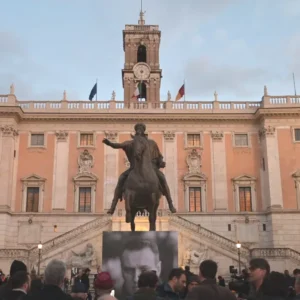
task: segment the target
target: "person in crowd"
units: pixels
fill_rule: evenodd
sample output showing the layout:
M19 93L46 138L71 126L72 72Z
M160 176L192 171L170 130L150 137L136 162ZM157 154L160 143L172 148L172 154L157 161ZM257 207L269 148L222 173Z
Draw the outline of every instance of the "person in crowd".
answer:
M116 298L111 295L112 292L114 287L114 283L109 273L107 272L102 272L98 273L96 278L94 282L95 296L95 300L116 300Z
M185 298L188 293L194 288L200 285L200 280L199 276L192 273L190 274L193 274L189 276L187 280L187 284L184 294L183 292L183 297L181 298Z
M289 290L288 289L288 283L289 283L284 274L277 272L271 272L264 280L262 284L260 289L261 291L260 295L259 300L284 300L287 298Z
M288 270L285 270L284 273L285 278L288 283L289 286L292 287L294 286L294 279L291 275L290 277L290 274Z
M248 297L248 299L256 299L262 296L262 291L261 287L264 282L264 281L269 274L270 272L270 266L268 262L265 259L261 258L253 258L250 262L250 268L249 266L250 276L249 274L250 289Z
M185 266L185 272L187 280L188 281L189 281L189 277L194 275L190 270L190 266Z
M64 282L64 278L66 277L66 266L64 262L59 260L53 259L47 264L44 274L44 285L43 289L34 295L28 298L31 300L71 300L74 298L79 298L85 300L88 294L78 294L74 293L70 295L67 294L62 290Z
M180 293L183 292L186 286L186 281L187 281L185 272L183 269L179 268L175 268L173 269L172 269L169 275L168 282L158 286L156 292L157 292L157 296L162 298L166 298L170 300L179 300L180 298Z
M295 295L293 299L296 300L300 300L300 277L299 275L295 277L295 283L294 287Z
M225 281L225 280L222 276L218 276L218 285L221 286L225 287L226 286Z
M216 262L212 260L205 260L200 264L199 271L199 276L201 283L198 287L193 288L187 295L186 300L196 300L200 299L211 300L237 300L233 293L228 289L224 287L217 285L216 280L216 276L218 268Z
M12 277L11 276L10 287L11 289L9 290L4 298L6 300L20 300L25 299L28 292L30 288L30 281L31 283L30 275L26 272L28 271L16 271L18 272L14 273Z
M11 278L15 273L19 271L23 271L27 272L27 268L25 264L21 261L17 260L14 260L11 265L10 270L10 279L5 283L0 286L0 299L1 299L5 298L6 294L10 291L9 285L10 287Z
M83 274L81 278L82 282L85 286L86 288L85 293L89 294L88 295L88 299L90 300L92 299L91 295L89 291L90 287L90 282L89 277L91 270L88 268L86 268L83 273Z
M134 294L133 296L129 296L126 300L164 300L161 298L156 295L156 289L158 285L159 280L155 272L153 271L147 271L142 273L141 273L138 280L138 289Z

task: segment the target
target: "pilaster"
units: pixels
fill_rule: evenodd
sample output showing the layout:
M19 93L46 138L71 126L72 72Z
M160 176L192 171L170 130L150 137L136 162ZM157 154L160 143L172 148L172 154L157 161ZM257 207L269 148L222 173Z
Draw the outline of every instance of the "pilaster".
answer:
M267 191L265 195L267 198L267 208L272 208L279 209L283 208L283 201L282 190L281 177L279 157L278 143L277 134L275 127L269 126L264 126L259 132L260 139L262 146L265 164L265 173L264 184Z
M104 209L108 209L110 208L114 193L115 188L117 184L119 174L118 153L119 150L114 149L108 146L104 146L104 193L103 197L104 201L103 205ZM117 142L118 138L118 133L113 131L106 131L105 134L107 139L114 143Z
M14 170L14 162L15 140L18 133L15 127L11 125L5 125L1 127L2 134L1 141L1 149L0 172L1 176L0 185L0 191L1 189L0 198L0 209L10 209L12 201L13 176Z
M174 204L175 207L178 208L178 186L177 182L178 182L177 159L176 135L175 132L169 131L164 131L163 136L164 134L164 156L166 163L165 173L166 179L170 189L171 196L173 200ZM164 204L164 208L168 208L168 207L165 201Z
M69 145L68 132L64 131L59 131L55 133L56 137L56 142L54 156L54 161L53 184L53 191L52 210L65 210L67 205L68 178L68 173L69 151Z
M214 211L226 211L228 208L227 174L226 165L226 152L225 141L223 132L213 131L215 132L211 132L212 146L212 177L213 191Z

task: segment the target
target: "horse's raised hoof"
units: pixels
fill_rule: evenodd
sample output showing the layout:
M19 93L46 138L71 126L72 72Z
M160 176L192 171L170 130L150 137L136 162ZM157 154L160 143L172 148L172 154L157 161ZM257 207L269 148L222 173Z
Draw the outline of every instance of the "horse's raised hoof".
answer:
M174 206L170 206L169 208L171 212L172 213L176 213L177 211L175 207Z

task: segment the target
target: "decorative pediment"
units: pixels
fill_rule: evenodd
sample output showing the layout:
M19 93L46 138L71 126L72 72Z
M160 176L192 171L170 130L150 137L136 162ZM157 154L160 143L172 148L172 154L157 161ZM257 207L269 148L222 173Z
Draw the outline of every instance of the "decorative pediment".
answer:
M233 186L234 192L238 186L252 186L254 189L255 191L256 187L256 180L258 180L254 177L253 176L244 174L245 175L238 176L232 179Z
M245 182L245 181L249 182L249 181L251 182L256 181L256 178L252 176L248 175L242 175L234 178L232 178L232 181L237 182Z
M207 176L206 175L202 173L192 174L189 173L187 174L183 177L184 182L185 181L191 181L189 182L196 181L205 181L207 180Z
M40 176L35 174L32 174L26 177L23 177L21 180L22 182L27 181L27 182L34 181L44 181L45 183L46 179Z
M73 181L75 182L79 181L83 182L92 181L97 181L98 179L98 178L95 174L88 172L90 173L85 172L87 173L80 173L73 177Z
M24 177L21 179L22 185L22 192L27 186L34 187L42 187L43 191L45 185L46 179L40 176L35 174L32 174L26 177Z

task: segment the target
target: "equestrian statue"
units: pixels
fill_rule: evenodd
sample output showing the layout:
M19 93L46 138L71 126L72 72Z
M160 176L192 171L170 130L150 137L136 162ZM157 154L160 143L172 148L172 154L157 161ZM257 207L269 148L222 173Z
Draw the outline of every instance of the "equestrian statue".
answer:
M131 167L120 175L114 194L111 207L106 213L113 214L117 205L118 201L124 198L126 211L126 222L131 224L131 230L135 232L134 220L137 212L147 210L149 214L150 231L155 231L156 215L161 195L165 196L168 202L169 208L172 213L176 213L165 176L159 169L166 166L161 153L155 141L147 138L145 134L146 126L142 123L135 124L135 134L131 140L120 143L112 143L107 139L103 139L103 143L115 149L121 149L125 152Z

